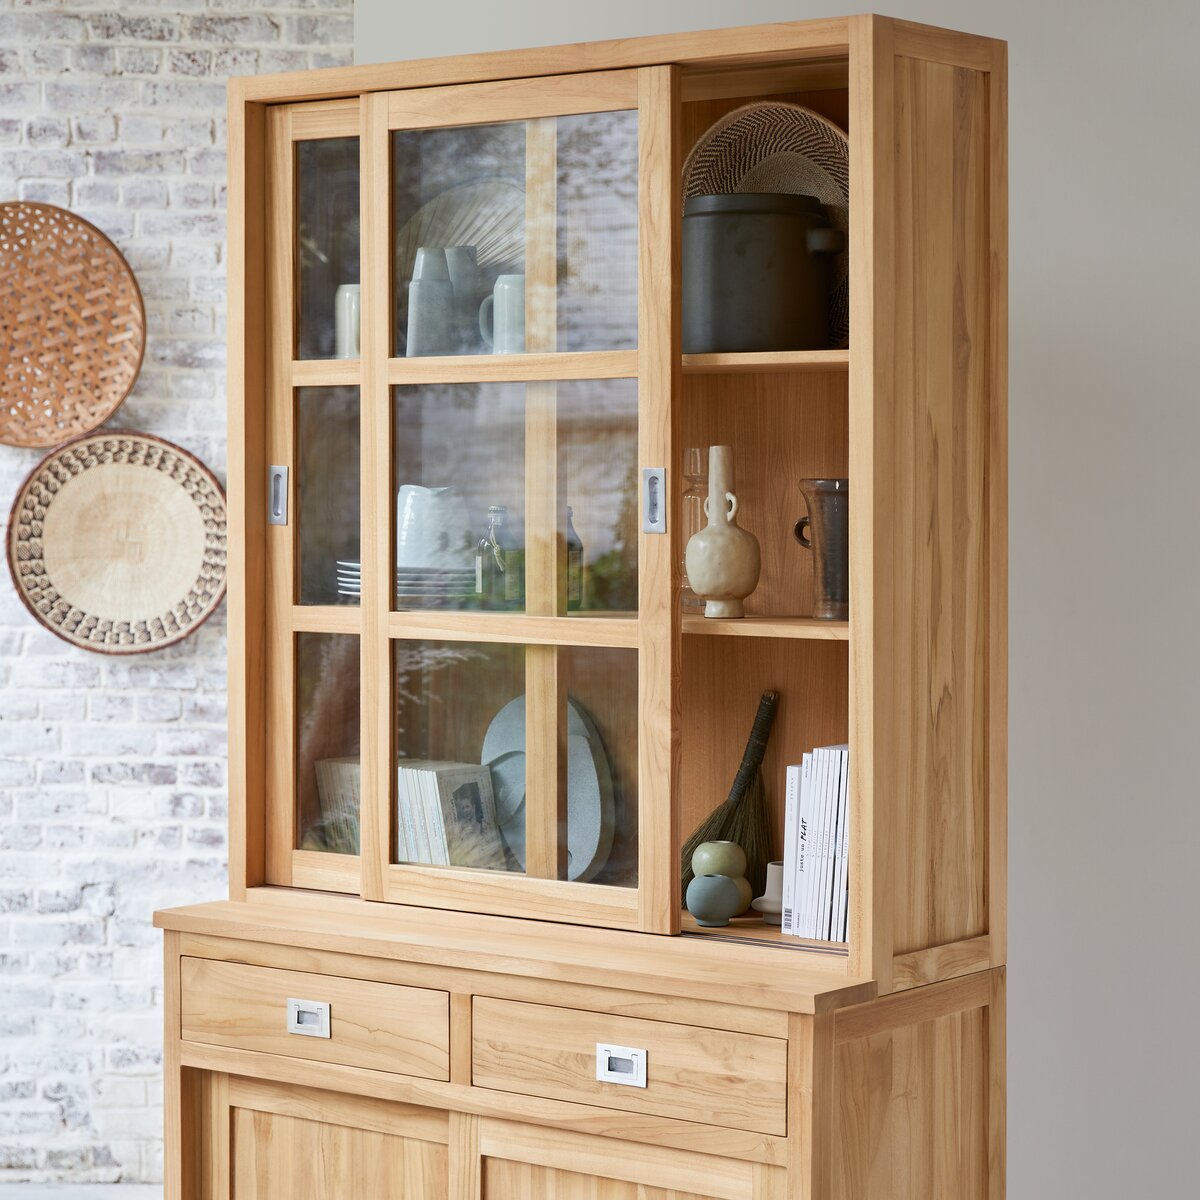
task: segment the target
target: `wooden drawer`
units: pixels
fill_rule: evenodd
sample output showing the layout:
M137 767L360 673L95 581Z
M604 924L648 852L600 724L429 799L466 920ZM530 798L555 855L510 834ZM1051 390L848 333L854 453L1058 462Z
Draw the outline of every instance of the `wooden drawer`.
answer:
M472 1082L475 1086L779 1135L786 1134L787 1043L784 1039L476 996L472 1016ZM597 1080L597 1048L601 1043L644 1052L646 1087Z
M196 958L181 958L181 1036L185 1040L373 1069L443 1081L449 1079L449 1001L448 992ZM328 1037L289 1032L289 999L329 1007Z

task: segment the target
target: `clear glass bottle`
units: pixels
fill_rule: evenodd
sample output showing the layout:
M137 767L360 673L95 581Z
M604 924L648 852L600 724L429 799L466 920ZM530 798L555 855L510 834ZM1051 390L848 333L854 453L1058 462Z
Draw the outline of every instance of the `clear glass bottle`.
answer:
M486 608L507 608L509 560L514 547L504 527L507 510L506 506L494 505L488 508L488 529L477 545L475 560L475 590L480 606Z
M683 462L684 490L682 500L682 550L686 552L687 543L693 535L705 526L704 504L707 492L707 447L685 448ZM686 612L703 612L705 601L694 594L687 580L685 561L681 566L681 607Z
M583 566L584 548L573 522L573 508L568 505L565 536L567 555L567 611L579 610L583 604Z

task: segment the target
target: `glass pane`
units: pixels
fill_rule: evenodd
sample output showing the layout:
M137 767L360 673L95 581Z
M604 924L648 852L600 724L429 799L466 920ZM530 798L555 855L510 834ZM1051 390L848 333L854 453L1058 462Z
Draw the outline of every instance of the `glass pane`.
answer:
M356 387L299 388L296 401L297 466L295 479L298 538L300 603L305 605L358 604L360 589L360 394Z
M359 141L354 137L298 142L296 148L298 224L298 321L297 356L302 359L325 358L358 358L359 348L360 217L359 198Z
M546 615L635 615L637 607L638 472L637 461L637 386L635 380L619 380L407 386L395 388L396 608L525 611Z
M525 736L524 728L525 647L518 645L398 640L394 646L397 774L391 849L393 861L511 871L523 871Z
M567 717L568 764L566 773L559 772L566 789L568 851L566 879L625 887L638 886L638 731L637 718L638 676L637 651L630 649L601 649L589 647L558 647L559 678L565 682L568 708Z
M559 531L560 579L566 582L557 612L583 616L636 616L638 597L638 560L639 512L637 383L632 379L572 381L557 384L560 509Z
M301 633L296 636L297 726L296 730L297 844L300 849L352 855L359 853L359 815L360 811L359 640L355 636Z
M624 111L485 125L393 133L393 227L395 231L395 353L400 356L631 348L636 345L637 297L637 113Z

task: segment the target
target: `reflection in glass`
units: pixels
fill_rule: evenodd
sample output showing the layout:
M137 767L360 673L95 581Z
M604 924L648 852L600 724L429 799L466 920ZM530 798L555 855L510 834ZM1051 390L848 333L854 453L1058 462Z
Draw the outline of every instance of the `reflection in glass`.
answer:
M358 389L353 387L298 388L296 403L297 467L295 481L297 504L300 603L305 605L358 604L361 587L360 544L360 422Z
M635 112L610 112L498 124L393 133L393 227L395 231L395 353L399 356L623 349L636 345L637 293L637 124Z
M482 609L555 615L635 615L637 607L638 492L636 380L616 380L404 386L394 389L397 609ZM526 461L529 446L552 446L540 461Z
M563 879L634 888L638 878L638 730L637 721L638 667L636 650L583 647L558 647L557 654L558 673L568 699L567 721L568 769L561 776L567 811L567 863Z
M355 636L303 633L296 635L296 745L297 845L300 849L342 854L359 854L360 774L359 691L359 640Z
M557 385L560 508L558 549L565 592L557 612L581 616L635 616L638 598L638 440L637 385L633 379L566 381Z
M357 357L359 321L358 292L360 277L359 141L356 137L301 141L296 147L298 230L298 321L297 354L300 359Z
M525 385L516 382L398 387L394 391L395 414L394 479L397 490L396 543L396 606L402 609L501 609L518 612L523 608L525 519Z
M392 843L392 861L513 871L523 870L525 741L523 703L525 688L525 648L519 645L397 640L394 650L397 770Z

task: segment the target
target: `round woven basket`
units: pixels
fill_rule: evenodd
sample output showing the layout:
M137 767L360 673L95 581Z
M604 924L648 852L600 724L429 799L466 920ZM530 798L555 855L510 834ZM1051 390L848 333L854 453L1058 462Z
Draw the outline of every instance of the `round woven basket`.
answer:
M731 111L712 125L699 139L685 161L683 173L683 198L713 194L768 192L811 195L820 200L835 228L849 237L849 159L847 134L830 120L800 105L783 102L754 102ZM845 347L849 334L849 288L848 253L837 254L830 308L830 327L834 346Z
M87 435L53 451L27 477L14 499L6 536L7 559L16 591L35 619L66 642L110 655L153 651L183 639L201 625L217 607L226 589L226 506L220 483L204 465L178 446L146 434L122 431Z
M51 205L16 201L0 204L0 443L22 447L49 447L98 428L122 404L137 379L145 350L145 314L137 281L121 253L101 231L73 213Z

